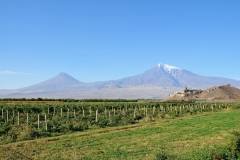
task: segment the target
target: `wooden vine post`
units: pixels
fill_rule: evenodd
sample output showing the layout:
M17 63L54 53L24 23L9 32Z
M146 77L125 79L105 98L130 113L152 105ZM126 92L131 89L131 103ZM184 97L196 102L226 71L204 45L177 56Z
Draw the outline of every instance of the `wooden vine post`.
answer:
M135 106L134 113L134 120L136 117L136 108Z
M18 127L20 124L20 115L18 110Z
M47 115L45 113L45 126L46 132L48 128L47 125Z
M155 112L155 106L153 106L153 116Z
M13 113L12 117L13 125L14 123L15 113L13 109Z
M96 109L96 123L98 120L98 109Z
M13 116L12 114L13 118L15 117L15 113L13 109Z
M147 106L145 112L146 117L146 121L148 118L148 111Z
M69 109L68 107L67 118L68 120L69 118Z
M38 130L40 127L40 116L38 112Z
M91 105L90 107L90 111L89 109L90 115L91 117L92 110L91 109Z
M74 108L74 117L76 120L76 113Z
M6 113L7 115L7 123L8 121L8 109Z
M28 124L29 118L28 113L27 111L27 126Z

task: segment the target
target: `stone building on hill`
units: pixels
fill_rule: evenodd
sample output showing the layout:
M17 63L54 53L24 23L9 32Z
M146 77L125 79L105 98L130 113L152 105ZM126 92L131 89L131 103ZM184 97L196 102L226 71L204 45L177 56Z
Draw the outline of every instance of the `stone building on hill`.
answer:
M175 97L173 96L182 97L187 97L191 95L194 95L199 94L203 91L200 89L196 90L198 89L188 89L186 86L183 91L174 92L174 94L173 95L169 95L169 97Z

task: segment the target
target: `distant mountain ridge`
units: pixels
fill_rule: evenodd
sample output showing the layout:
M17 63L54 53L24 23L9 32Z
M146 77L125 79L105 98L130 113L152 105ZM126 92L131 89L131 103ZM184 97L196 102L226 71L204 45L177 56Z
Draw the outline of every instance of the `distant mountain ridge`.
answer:
M150 99L154 98L161 99L165 98L174 91L179 90L185 87L197 89L205 89L213 86L217 86L226 84L230 84L237 87L240 87L240 81L235 80L226 78L214 77L208 77L195 74L189 71L165 64L159 64L154 67L138 75L133 76L120 79L116 80L112 80L100 82L88 83L81 82L72 77L66 73L61 73L54 77L38 84L23 88L12 90L8 90L0 91L0 97L38 97L49 98L47 97L56 98L76 98L80 99L85 98L124 98L128 99L145 98Z

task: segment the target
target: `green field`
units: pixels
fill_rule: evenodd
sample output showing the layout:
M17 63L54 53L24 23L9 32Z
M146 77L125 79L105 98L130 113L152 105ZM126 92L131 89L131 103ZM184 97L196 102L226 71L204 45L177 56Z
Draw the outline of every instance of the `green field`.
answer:
M163 159L167 157L170 159L206 159L213 153L217 154L225 151L228 146L230 146L233 138L233 131L239 131L240 127L240 110L230 108L215 112L208 112L182 116L177 118L165 118L147 122L143 120L135 124L130 124L122 126L101 128L93 128L80 132L69 133L65 135L26 141L5 144L0 146L0 159L83 159Z

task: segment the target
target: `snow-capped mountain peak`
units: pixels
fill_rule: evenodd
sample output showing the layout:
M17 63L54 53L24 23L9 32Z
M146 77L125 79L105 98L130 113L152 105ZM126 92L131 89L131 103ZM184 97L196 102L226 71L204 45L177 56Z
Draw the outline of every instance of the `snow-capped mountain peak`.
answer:
M175 69L176 70L177 69L178 70L182 70L180 68L173 66L168 65L166 64L162 64L160 63L156 66L159 68L163 68L165 71L170 72Z

